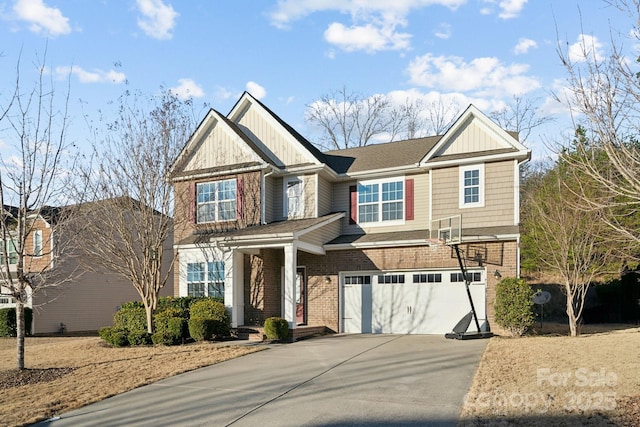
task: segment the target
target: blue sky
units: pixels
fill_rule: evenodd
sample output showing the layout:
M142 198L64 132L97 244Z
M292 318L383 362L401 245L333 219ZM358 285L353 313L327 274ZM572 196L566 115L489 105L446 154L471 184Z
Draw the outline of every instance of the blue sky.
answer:
M228 1L124 0L0 0L0 102L5 102L14 80L16 62L22 50L23 80L35 79L36 73L31 64L47 50L46 70L63 91L67 74L71 71L71 113L74 117L69 135L84 144L86 128L80 118L82 111L91 116L128 88L153 93L163 86L226 114L246 89L311 140L314 134L304 120L305 106L330 91L345 86L364 95L391 94L396 99L421 98L428 102L438 99L452 100L463 108L471 102L486 113L501 107L516 94L540 99L543 114L558 118L554 124L543 127L527 141L535 156L544 154L543 139L555 140L568 124L566 111L550 99L551 90L561 93L565 73L556 54L558 43L569 49L585 36L589 44L605 53L610 39L609 25L626 33L633 22L601 0L291 0L269 1L241 0Z

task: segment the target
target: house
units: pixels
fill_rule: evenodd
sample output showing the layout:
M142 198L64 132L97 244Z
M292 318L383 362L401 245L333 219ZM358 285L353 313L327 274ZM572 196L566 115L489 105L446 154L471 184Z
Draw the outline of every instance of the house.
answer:
M27 289L28 299L26 306L33 309L32 334L94 332L113 323L113 315L123 303L141 299L130 281L112 271L96 266L91 267L84 245L101 243L88 241L82 237L82 230L86 230L86 224L95 220L95 207L104 205L106 200L84 204L61 207L47 207L30 216L31 226L25 242L25 270L43 284L34 293ZM0 308L15 307L15 300L9 293L6 286L1 286L2 280L6 280L4 272L0 272ZM7 242L9 273L15 275L18 259L14 244ZM173 275L161 292L161 296L173 295ZM165 244L165 252L172 255L173 236L169 236ZM164 271L169 271L172 259L164 259ZM66 220L72 215L73 221Z
M330 331L352 333L401 333L436 334L450 332L459 319L470 311L462 274L452 246L430 244L433 234L444 230L442 218L449 218L447 225L462 236L459 247L473 282L470 287L483 330L493 324L492 302L498 278L519 275L519 167L530 158L530 151L517 141L514 135L500 128L476 108L470 105L443 135L335 151L321 152L250 93L244 93L227 116L210 109L179 155L168 173L176 191L174 248L178 258L174 284L177 296L196 295L223 296L234 326L260 325L268 316L283 316L294 330L302 325L326 327Z

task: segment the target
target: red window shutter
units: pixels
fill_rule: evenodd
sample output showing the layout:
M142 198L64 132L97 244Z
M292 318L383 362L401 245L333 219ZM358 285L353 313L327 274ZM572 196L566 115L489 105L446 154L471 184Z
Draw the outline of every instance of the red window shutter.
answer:
M196 183L194 182L189 183L188 196L188 200L189 208L188 212L189 216L189 223L196 223Z
M405 220L414 220L414 179L405 179Z
M357 222L357 186L350 186L349 188L350 200L350 218L349 223L352 224L356 224Z
M237 184L236 193L236 200L237 220L242 220L244 216L244 177L238 175L236 186Z

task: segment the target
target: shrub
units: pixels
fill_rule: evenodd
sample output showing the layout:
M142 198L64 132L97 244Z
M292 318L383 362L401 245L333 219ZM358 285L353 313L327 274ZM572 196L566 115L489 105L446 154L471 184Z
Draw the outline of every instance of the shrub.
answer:
M214 331L218 322L212 319L206 318L197 317L189 319L188 323L189 333L192 338L197 341L211 340L215 334Z
M154 321L155 331L159 332L167 330L169 326L169 320L173 318L183 318L186 320L188 317L188 311L178 308L168 307L162 311L158 311L154 317Z
M212 298L204 298L193 302L190 307L190 319L200 318L205 319L210 319L215 320L213 334L219 336L228 336L230 332L231 319L223 303Z
M288 322L284 319L279 317L270 317L265 320L264 325L264 330L266 335L268 339L273 339L284 340L288 338L288 334L289 328Z
M100 338L114 347L123 347L128 345L129 343L126 330L114 327L103 327L98 331Z
M496 323L507 331L513 336L521 336L535 323L535 317L533 311L533 298L534 292L524 279L509 278L505 278L496 285L496 295L494 303L495 315Z
M0 310L0 337L15 337L17 334L17 324L15 308L5 308ZM31 307L24 307L25 325L25 335L30 335L33 315Z
M130 332L133 331L147 331L147 327L146 312L141 303L134 304L133 301L122 305L120 309L114 314L113 325L116 328L125 330Z
M146 331L142 331L136 330L138 331L131 331L127 334L127 338L129 345L133 346L148 345L152 343L151 334Z

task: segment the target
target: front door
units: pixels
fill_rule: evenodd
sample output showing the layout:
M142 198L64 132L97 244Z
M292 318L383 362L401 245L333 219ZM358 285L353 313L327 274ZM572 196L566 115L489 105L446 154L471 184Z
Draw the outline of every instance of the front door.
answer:
M297 325L302 325L307 323L307 288L305 268L303 267L298 267L296 273L296 321Z

